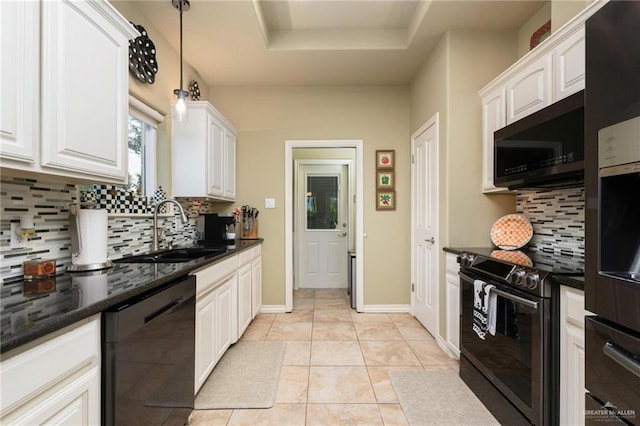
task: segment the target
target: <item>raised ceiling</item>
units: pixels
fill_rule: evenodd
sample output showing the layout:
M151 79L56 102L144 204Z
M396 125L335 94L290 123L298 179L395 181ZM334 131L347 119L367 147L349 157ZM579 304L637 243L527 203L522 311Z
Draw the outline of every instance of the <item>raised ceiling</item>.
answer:
M293 0L289 1L267 0L191 0L191 9L183 14L184 30L184 59L195 68L208 85L401 85L410 83L431 50L447 29L492 30L516 30L549 0L500 0L492 1L470 0L437 0L433 1L399 0ZM178 13L169 0L133 1L133 3L164 36L177 51L179 46L179 28Z

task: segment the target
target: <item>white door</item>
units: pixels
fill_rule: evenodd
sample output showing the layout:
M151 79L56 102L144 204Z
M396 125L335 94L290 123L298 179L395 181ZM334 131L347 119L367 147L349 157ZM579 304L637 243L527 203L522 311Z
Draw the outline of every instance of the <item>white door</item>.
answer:
M296 279L298 288L347 288L347 270L348 222L349 215L347 199L348 195L348 166L332 164L299 164L296 185L296 257L298 265Z
M412 136L412 254L412 281L413 285L412 300L413 311L415 316L433 336L438 335L438 244L436 240L437 236L438 216L438 174L437 166L438 162L437 151L438 136L437 125L437 114Z

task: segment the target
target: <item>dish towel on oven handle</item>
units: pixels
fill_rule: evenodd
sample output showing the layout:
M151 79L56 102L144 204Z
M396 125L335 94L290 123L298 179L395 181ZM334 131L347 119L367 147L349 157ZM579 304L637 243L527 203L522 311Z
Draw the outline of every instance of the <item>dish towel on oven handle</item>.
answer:
M474 280L474 301L473 324L473 329L480 339L485 340L487 331L492 332L491 335L495 334L496 299L495 294L491 295L491 289L495 287L494 285L485 282L481 280Z

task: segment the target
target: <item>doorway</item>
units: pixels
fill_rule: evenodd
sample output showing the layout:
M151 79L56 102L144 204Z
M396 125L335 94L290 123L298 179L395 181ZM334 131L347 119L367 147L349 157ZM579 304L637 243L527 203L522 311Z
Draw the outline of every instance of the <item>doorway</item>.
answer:
M346 159L306 160L295 159L294 224L294 289L348 289L347 263L348 253L351 247L350 217L353 208L349 200L353 200L351 188L350 170L351 160Z
M437 113L412 135L412 166L411 170L412 202L411 214L412 220L412 239L411 243L412 261L412 282L414 286L411 299L413 314L433 336L439 335L439 252L438 229L439 225L438 210L439 206L438 149L439 140L438 125L439 117Z
M309 164L328 165L332 163L340 166L340 173L344 173L342 167L347 166L347 175L351 175L349 190L350 196L346 197L345 203L349 205L349 217L342 221L335 221L339 229L328 229L332 237L339 238L338 233L347 232L344 237L347 241L351 238L351 250L355 249L356 256L355 275L356 310L362 311L364 303L363 286L363 238L364 233L363 220L363 140L297 140L293 141L285 141L285 312L291 312L293 308L293 287L299 287L296 283L297 274L300 274L296 246L297 235L300 231L297 227L300 222L299 217L306 223L308 219L306 215L306 190L304 205L300 214L299 203L296 203L296 175L301 162L296 165L296 151L310 148L318 154L305 158ZM344 162L345 158L325 158L328 152L347 148L351 153L352 160ZM336 262L340 262L346 270L348 263L348 256L345 248L343 259L336 258ZM331 228L330 224L324 223L324 228ZM325 177L330 177L331 172L325 172ZM343 222L346 226L347 230L342 227ZM341 192L344 200L345 192ZM303 182L304 187L308 182Z

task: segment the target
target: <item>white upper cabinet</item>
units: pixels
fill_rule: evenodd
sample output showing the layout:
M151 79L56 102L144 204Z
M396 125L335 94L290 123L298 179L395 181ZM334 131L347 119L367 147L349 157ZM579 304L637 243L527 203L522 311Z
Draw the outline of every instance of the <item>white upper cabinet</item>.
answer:
M11 60L2 62L2 140L1 163L2 167L75 178L95 182L124 183L127 177L128 55L128 40L137 37L137 31L106 1L62 1L32 2L28 1L2 2L1 8L3 60L6 50ZM5 36L5 31L14 32Z
M551 104L552 102L552 54L547 54L535 60L516 72L514 76L507 81L506 86L506 100L507 112L506 123L510 124L539 110Z
M585 31L583 25L558 44L554 51L555 74L553 80L555 82L554 89L554 99L558 100L569 96L585 88Z
M222 168L220 162L224 154L224 140L225 135L224 128L220 122L212 117L208 117L210 124L210 136L207 144L208 148L206 156L207 160L206 171L207 169L207 194L213 197L224 197L223 187L224 183L223 166Z
M225 132L224 154L225 162L224 173L225 171L224 184L224 191L223 189L224 198L229 199L235 199L236 191L236 135L232 132Z
M505 189L494 187L494 132L505 126L506 121L504 112L506 109L506 96L504 87L499 87L487 93L481 93L482 100L483 128L483 175L482 188L483 192L491 192L502 191Z
M9 159L28 164L35 162L38 148L39 130L39 4L35 2L1 1L0 6L0 44L2 55L2 63L0 67L0 129L0 158Z
M173 196L186 197L207 197L223 201L235 201L236 145L237 130L209 103L205 101L189 102L189 111L187 120L180 122L174 119L172 123L172 164Z
M596 0L555 32L546 40L519 60L479 92L482 101L483 127L483 176L482 189L484 193L499 192L506 192L507 188L497 188L493 185L494 171L494 132L499 129L523 118L559 100L567 97L585 88L585 42L584 21L605 4L607 0Z

